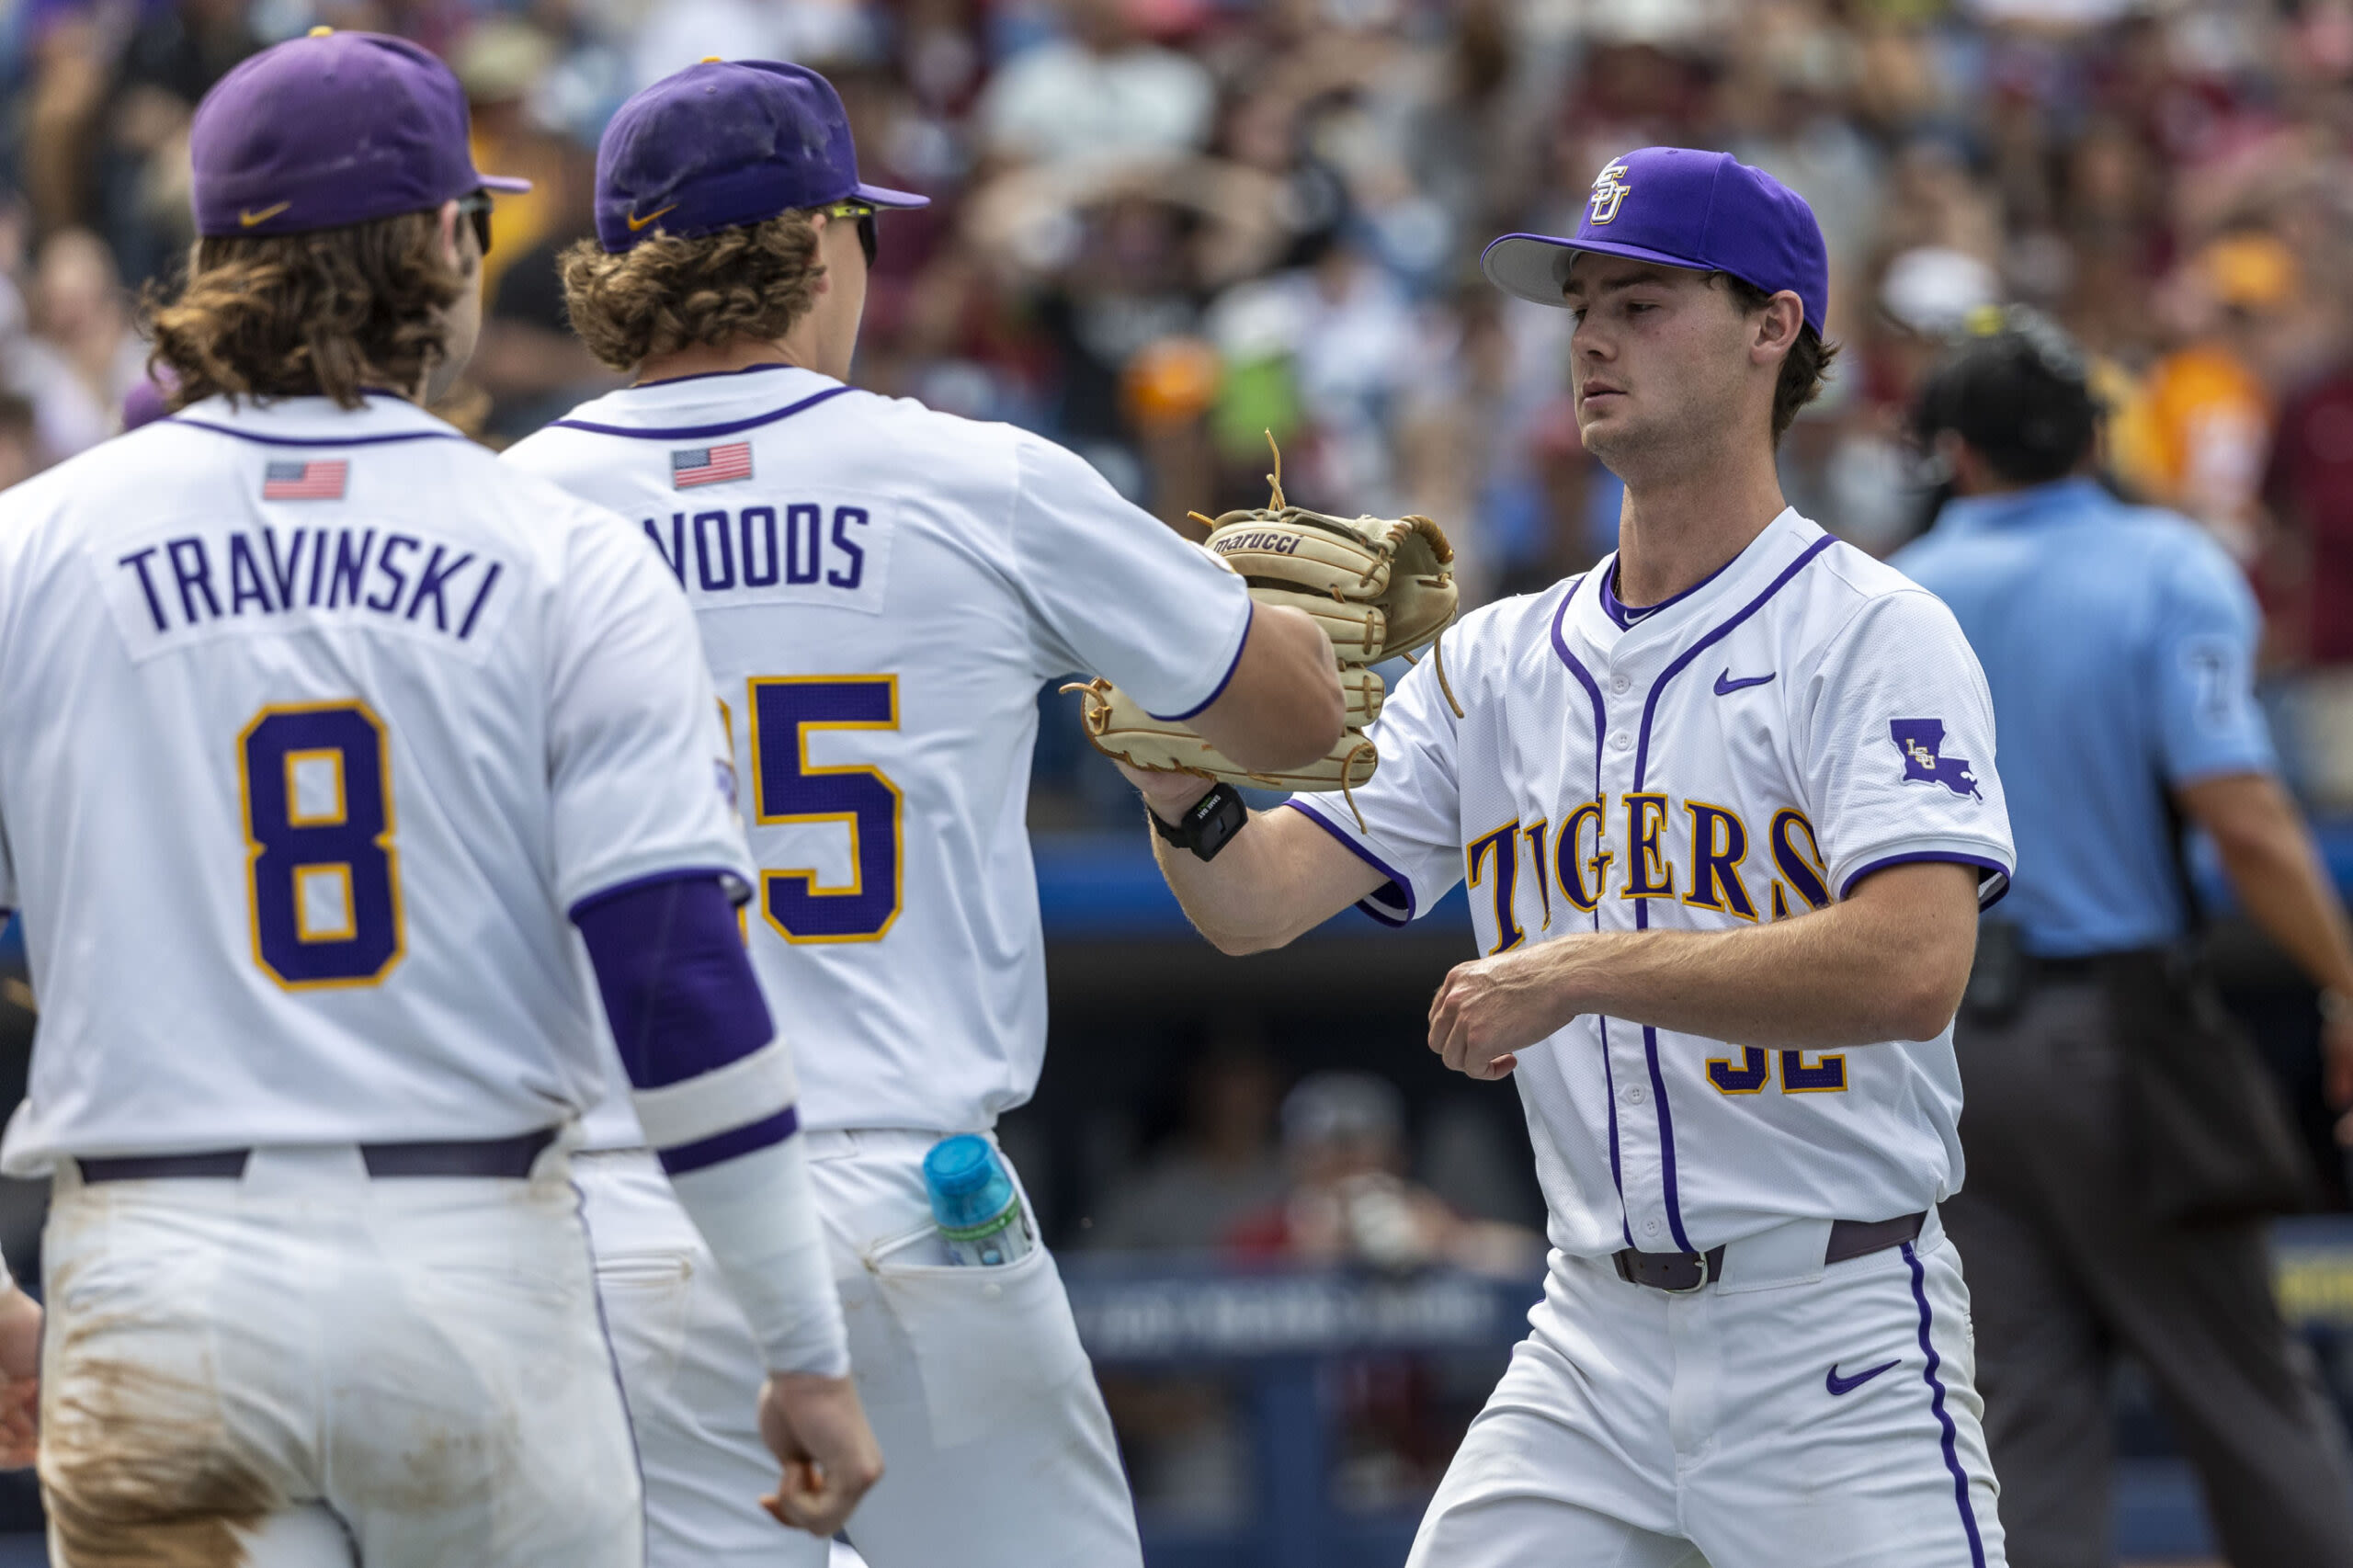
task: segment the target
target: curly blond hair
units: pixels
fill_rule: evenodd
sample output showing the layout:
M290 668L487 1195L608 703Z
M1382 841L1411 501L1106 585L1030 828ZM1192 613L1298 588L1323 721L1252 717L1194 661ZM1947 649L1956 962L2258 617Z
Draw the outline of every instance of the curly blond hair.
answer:
M818 258L818 231L811 214L796 210L754 224L692 238L659 233L620 255L606 254L594 240L577 241L558 262L572 327L597 359L616 370L631 370L651 358L693 346L717 347L737 338L767 341L779 338L812 308L824 267Z
M466 276L450 266L441 247L438 212L419 210L340 228L282 235L201 237L192 249L187 279L175 295L151 283L141 299L143 325L154 346L148 364L168 369L169 406L175 411L211 395L258 399L324 394L347 409L362 405L364 388L403 391L417 386L447 350L448 324L442 312L463 292Z

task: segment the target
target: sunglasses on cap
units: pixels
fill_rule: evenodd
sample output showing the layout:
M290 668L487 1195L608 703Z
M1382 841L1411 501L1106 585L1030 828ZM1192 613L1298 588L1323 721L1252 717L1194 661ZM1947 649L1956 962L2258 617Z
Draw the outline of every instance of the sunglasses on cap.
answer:
M478 242L479 254L485 256L490 253L492 243L492 228L491 224L492 197L486 190L478 190L456 200L457 210L460 216L470 220Z
M854 219L857 222L858 237L866 264L870 269L875 265L879 247L876 216L878 210L873 204L852 198L813 210L831 219Z

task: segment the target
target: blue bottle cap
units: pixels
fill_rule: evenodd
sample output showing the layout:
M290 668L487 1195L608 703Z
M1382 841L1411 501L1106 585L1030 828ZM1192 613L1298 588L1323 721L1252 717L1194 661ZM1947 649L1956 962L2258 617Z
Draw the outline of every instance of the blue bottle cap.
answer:
M954 1230L976 1226L1004 1211L1015 1198L1010 1179L987 1140L975 1134L961 1134L943 1140L927 1152L923 1163L931 1206L938 1224Z

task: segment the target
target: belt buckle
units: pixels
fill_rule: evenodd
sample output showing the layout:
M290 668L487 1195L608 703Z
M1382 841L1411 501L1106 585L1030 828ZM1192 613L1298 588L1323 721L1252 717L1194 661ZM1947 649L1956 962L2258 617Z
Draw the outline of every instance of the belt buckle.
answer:
M1657 1287L1665 1293L1682 1295L1692 1294L1705 1290L1711 1281L1711 1271L1708 1256L1704 1251L1683 1255L1693 1259L1697 1276L1693 1283L1687 1286L1675 1286L1664 1285Z
M1613 1256L1613 1262L1621 1279L1668 1294L1690 1294L1704 1290L1713 1281L1713 1270L1709 1255L1703 1252L1675 1254L1649 1254L1628 1248ZM1667 1283L1672 1270L1688 1262L1696 1274L1688 1284Z

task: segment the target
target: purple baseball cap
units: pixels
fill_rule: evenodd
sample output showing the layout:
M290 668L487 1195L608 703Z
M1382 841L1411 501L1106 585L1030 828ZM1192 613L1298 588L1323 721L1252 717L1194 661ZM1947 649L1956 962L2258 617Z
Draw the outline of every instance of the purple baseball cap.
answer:
M1563 306L1562 291L1578 252L1595 252L1692 270L1728 273L1770 293L1789 290L1802 300L1805 325L1818 335L1826 318L1828 277L1825 244L1806 201L1769 175L1725 153L1652 146L1610 161L1596 180L1574 238L1514 233L1495 240L1483 254L1481 267L1490 281L1508 293L1542 304Z
M858 177L849 125L838 94L822 75L794 63L710 60L682 70L633 96L617 112L599 141L595 214L600 244L608 253L623 253L654 233L699 236L853 198L882 208L913 209L929 205L928 197L865 184Z
M248 58L218 82L198 106L192 122L193 207L201 235L279 234L338 227L433 207L480 189L528 191L528 180L483 176L474 168L469 143L469 115L462 89L446 64L415 43L385 35L319 28Z

